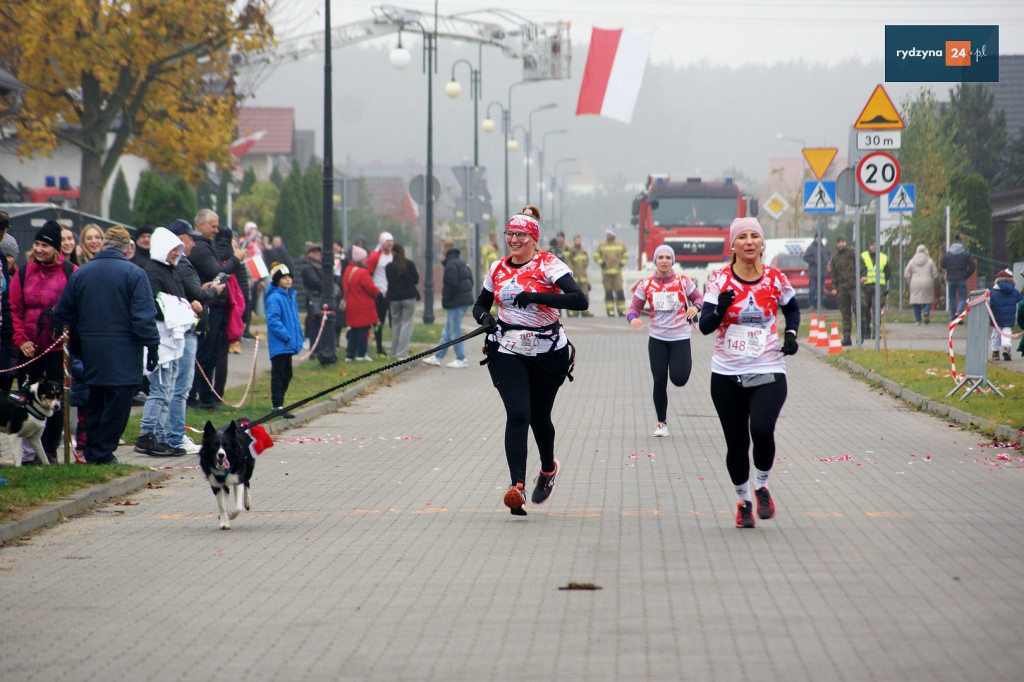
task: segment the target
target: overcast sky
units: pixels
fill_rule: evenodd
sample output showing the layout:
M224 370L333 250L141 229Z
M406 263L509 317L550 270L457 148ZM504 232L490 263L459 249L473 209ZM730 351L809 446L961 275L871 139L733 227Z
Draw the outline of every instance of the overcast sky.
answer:
M507 8L530 20L538 22L570 21L573 43L587 43L591 27L624 28L654 32L651 61L685 65L704 61L732 66L797 61L834 63L853 58L868 61L882 58L885 24L998 24L1001 54L1024 54L1024 0L711 0L518 0L506 3L441 0L437 9L442 16L495 7ZM324 0L279 0L281 8L275 16L280 38L319 30ZM337 25L373 17L371 8L376 4L334 0L331 6L332 24ZM433 0L399 0L391 4L432 14ZM486 14L474 14L483 21ZM585 53L574 56L584 60Z

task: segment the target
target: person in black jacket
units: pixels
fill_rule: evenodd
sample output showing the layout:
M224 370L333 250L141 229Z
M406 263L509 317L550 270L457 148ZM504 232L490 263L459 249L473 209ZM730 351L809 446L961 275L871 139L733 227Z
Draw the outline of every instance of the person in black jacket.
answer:
M6 235L10 225L9 215L5 212L0 211L0 241L3 245L3 249L0 253L0 263L2 267L3 287L0 296L0 370L5 370L17 364L15 360L17 352L13 342L13 327L9 295L10 283L16 272L17 268L16 260L18 247L16 242L12 236ZM0 376L0 389L10 392L16 372L2 372ZM14 262L7 257L9 250L13 250Z
M406 258L405 249L401 244L395 243L392 248L393 260L384 267L388 286L388 299L389 311L392 323L392 341L390 351L390 359L403 359L407 357L412 333L416 303L420 297L418 289L419 276L415 264Z
M219 230L219 218L212 209L202 209L196 214L195 231L202 236L197 237L189 258L202 283L217 280L224 281L240 267L246 253L238 248L232 249L232 254L222 262L215 250L213 240ZM199 341L197 352L197 359L203 371L211 380L222 353L226 353L227 345L225 337L227 295L222 291L210 304L207 331ZM196 396L199 409L219 409L219 399L209 383L201 374L197 373L194 381L192 393Z
M462 336L462 320L469 308L474 302L472 273L465 261L461 259L459 249L455 248L453 240L445 240L442 244L443 263L444 267L442 290L442 306L447 312L447 319L439 346ZM464 344L461 342L454 345L456 359L446 365L452 368L463 368L467 366ZM436 366L440 365L447 351L447 347L434 355L423 359L425 363Z

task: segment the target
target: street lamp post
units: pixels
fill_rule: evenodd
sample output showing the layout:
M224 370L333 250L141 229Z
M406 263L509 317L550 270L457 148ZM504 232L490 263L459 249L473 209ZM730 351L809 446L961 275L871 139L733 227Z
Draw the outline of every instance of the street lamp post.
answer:
M517 124L511 128L509 134L509 139L506 146L509 152L516 152L519 148L519 141L514 137L517 130L521 132L525 144L528 137L528 132L525 126ZM529 172L528 159L527 157L526 176L526 186L529 187ZM527 196L526 204L530 203L529 199Z
M501 112L502 129L504 153L504 216L500 222L507 221L509 214L509 185L508 160L510 125L510 117L508 109L499 102L493 101L488 104L487 111L487 116L481 123L481 127L485 132L489 133L493 131L495 127L494 121L490 116L490 111L493 106L497 106Z
M333 204L334 182L332 122L332 74L330 0L325 1L324 105L323 195L322 200L322 230L321 285L320 289L321 308L324 312L324 319L317 356L322 366L337 362L334 310L333 248Z
M538 190L539 192L538 207L543 216L544 196L544 161L547 137L551 135L564 134L568 132L566 129L556 129L558 130L548 131L542 135L542 144L538 152L538 171L539 185Z
M425 262L424 283L424 309L423 320L425 324L432 324L435 318L433 308L433 291L434 287L433 270L433 209L434 205L433 188L433 119L432 92L433 74L436 68L438 0L435 0L433 30L429 31L417 21L405 22L399 27L399 44L389 56L389 60L395 69L404 69L411 62L408 51L401 46L401 30L407 26L417 26L424 38L424 67L427 74L427 139L425 189L425 237L424 258Z
M466 236L472 247L466 257L472 264L472 270L474 277L474 282L480 282L479 261L479 224L473 220L470 199L477 190L472 179L478 171L479 163L478 106L481 94L482 43L478 53L478 62L479 68L475 68L467 59L460 59L453 63L452 67L451 80L446 84L445 91L448 96L453 99L459 97L462 91L462 86L455 78L455 68L462 62L470 68L470 96L473 101L473 173L467 170L466 175L467 210L466 215L467 226L471 229L472 234Z
M528 115L528 123L525 136L526 152L526 203L530 205L530 164L532 152L532 118L533 114L539 111L554 109L558 104L553 102L535 108L530 111Z
M553 202L559 191L558 174L558 169L561 164L566 163L572 163L578 160L574 157L567 158L563 158L556 161L554 165L553 180L553 185L554 191ZM558 217L556 211L557 205L554 205L552 211L553 216ZM559 225L562 222L558 219ZM579 173L579 170L574 173Z

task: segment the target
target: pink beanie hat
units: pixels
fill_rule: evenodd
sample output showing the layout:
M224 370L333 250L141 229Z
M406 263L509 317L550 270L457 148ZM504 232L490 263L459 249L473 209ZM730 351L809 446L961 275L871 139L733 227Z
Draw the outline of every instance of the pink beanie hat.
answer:
M352 258L353 262L357 263L361 263L367 258L368 254L365 249L358 246L352 246Z
M730 237L729 241L730 245L734 243L736 239L741 233L751 231L757 233L763 240L764 236L763 231L761 226L757 219L753 217L742 217L734 219L730 226Z

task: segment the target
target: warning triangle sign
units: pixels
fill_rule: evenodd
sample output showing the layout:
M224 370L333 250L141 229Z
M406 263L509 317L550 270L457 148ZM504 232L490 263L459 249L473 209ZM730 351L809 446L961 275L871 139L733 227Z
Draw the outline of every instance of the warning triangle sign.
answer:
M877 85L875 89L858 118L854 126L856 130L900 130L904 128L904 122L882 85Z
M802 151L805 158L815 176L818 181L822 179L836 155L838 150L837 148L804 148Z

